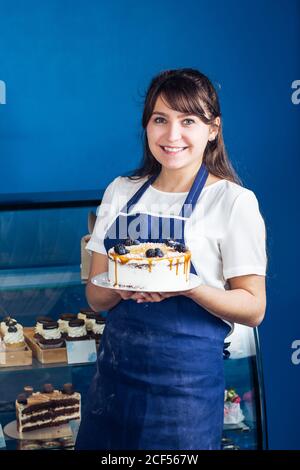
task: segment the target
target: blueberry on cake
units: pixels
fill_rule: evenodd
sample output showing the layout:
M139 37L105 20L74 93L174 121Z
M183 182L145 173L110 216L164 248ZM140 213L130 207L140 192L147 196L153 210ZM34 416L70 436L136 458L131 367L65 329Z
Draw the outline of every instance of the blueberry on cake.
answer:
M9 327L17 327L18 330L23 331L23 326L16 321L16 320L9 316L8 316L4 318L0 324L0 335L5 336L5 335L7 332Z

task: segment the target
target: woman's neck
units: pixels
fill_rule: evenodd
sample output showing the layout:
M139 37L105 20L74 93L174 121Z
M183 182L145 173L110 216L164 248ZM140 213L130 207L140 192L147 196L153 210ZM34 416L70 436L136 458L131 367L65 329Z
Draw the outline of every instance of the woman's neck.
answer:
M188 192L191 188L194 181L197 173L200 167L195 171L184 172L181 170L166 170L164 167L152 185L154 188L164 192ZM205 186L208 186L222 179L210 173L209 172L206 182Z
M157 189L166 192L185 192L189 191L192 185L201 165L201 164L196 167L197 168L179 169L172 170L162 167L161 171L152 186Z

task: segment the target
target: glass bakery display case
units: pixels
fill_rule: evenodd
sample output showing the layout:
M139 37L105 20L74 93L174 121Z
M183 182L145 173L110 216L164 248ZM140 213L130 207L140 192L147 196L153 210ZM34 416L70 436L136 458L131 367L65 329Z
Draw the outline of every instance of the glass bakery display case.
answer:
M95 215L102 193L86 192L43 194L42 199L36 194L0 199L0 322L6 315L13 318L26 329L35 327L37 317L46 316L56 320L64 313L75 314L88 307L85 297L85 285L89 263L88 254L84 248L95 219ZM16 357L10 356L9 361L0 349L0 449L31 449L73 449L79 422L72 422L60 432L57 427L39 433L25 432L21 435L17 430L15 402L17 396L29 385L36 391L42 390L45 384L51 384L60 391L67 382L73 384L73 389L81 394L82 407L84 407L87 391L95 370L95 357L90 362L70 361L68 357L56 362L42 362L27 342L27 352ZM226 338L224 346L224 364L226 383L224 394L224 418L223 449L267 449L267 438L262 369L257 331L237 324L232 334Z
M37 195L27 196L25 200L0 201L0 237L1 241L0 260L0 320L7 316L11 316L26 329L35 325L37 316L48 316L56 321L63 312L77 314L80 309L87 307L85 296L84 266L81 266L81 249L82 239L88 232L89 214L95 213L101 195L85 194L61 194L61 201L51 200L50 194L47 201L40 201ZM86 393L95 369L95 362L69 364L65 358L60 362L41 363L34 354L28 364L22 365L19 357L13 357L10 364L5 363L5 357L0 353L0 422L4 434L6 449L22 449L73 448L75 431L70 426L70 432L65 431L59 436L51 432L43 439L45 433L37 434L35 439L28 437L28 433L19 436L12 424L16 420L15 403L16 398L27 384L31 386L39 392L45 383L51 383L57 389L61 389L65 383L72 383L75 390L81 393L82 405L84 407Z
M224 346L224 360L225 382L224 405L224 416L223 449L244 450L259 450L268 448L267 429L263 375L261 360L261 353L259 343L259 338L257 329L250 328L243 325L235 324L234 330L231 335L227 337Z

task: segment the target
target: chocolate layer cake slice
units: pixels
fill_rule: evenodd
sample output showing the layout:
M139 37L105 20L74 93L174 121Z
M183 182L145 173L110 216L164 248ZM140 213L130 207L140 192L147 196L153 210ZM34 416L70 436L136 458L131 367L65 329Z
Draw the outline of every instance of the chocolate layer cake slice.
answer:
M29 431L52 426L58 426L67 423L71 420L76 419L80 419L81 415L81 395L73 390L72 384L64 384L63 390L55 390L51 384L45 384L43 388L42 392L31 392L28 386L24 388L24 393L20 394L16 401L16 408L17 428L19 432Z

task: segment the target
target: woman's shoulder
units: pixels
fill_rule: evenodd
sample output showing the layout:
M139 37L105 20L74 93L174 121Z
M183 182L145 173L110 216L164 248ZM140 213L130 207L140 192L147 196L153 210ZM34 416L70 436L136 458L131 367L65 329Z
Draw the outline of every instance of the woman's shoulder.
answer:
M105 191L106 195L113 196L114 198L120 196L125 196L129 195L133 192L137 191L142 184L149 178L145 177L137 179L132 179L126 176L118 176L112 180L107 186Z
M232 210L233 206L240 205L246 208L250 205L250 206L258 204L257 198L255 194L252 190L245 187L237 183L224 179L220 179L204 188L204 193L206 196L206 200L217 204Z
M253 191L235 182L226 179L216 178L212 183L204 187L204 190L213 190L210 192L217 192L227 197L237 197L241 195L249 195L247 196L255 195Z

